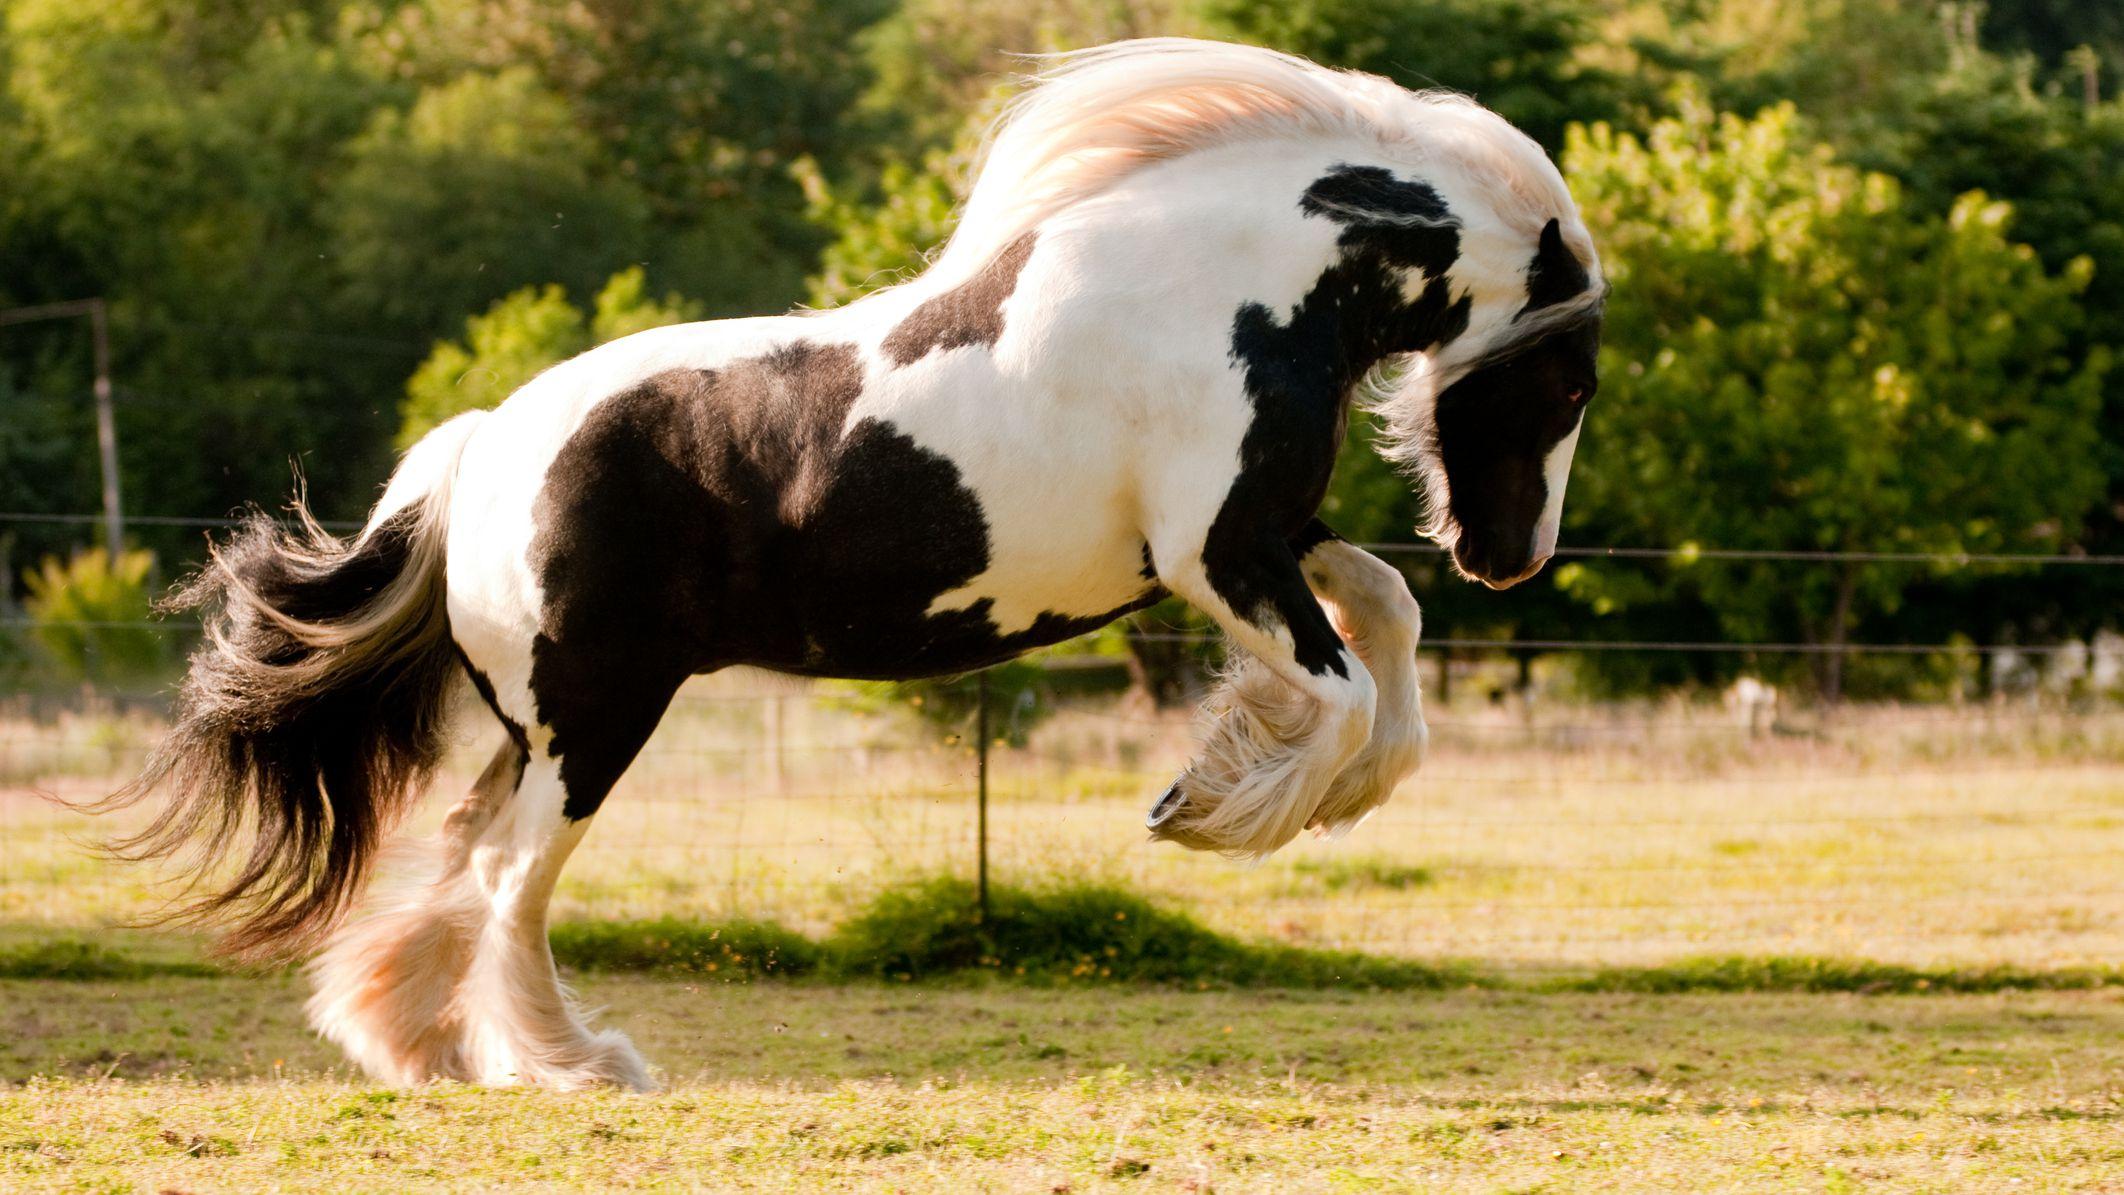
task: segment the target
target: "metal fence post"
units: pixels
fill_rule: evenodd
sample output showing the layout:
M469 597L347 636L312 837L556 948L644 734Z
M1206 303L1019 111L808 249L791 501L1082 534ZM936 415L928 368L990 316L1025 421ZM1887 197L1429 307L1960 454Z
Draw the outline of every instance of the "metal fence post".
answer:
M988 673L984 669L977 677L976 733L977 737L977 794L978 810L977 821L977 909L979 920L985 924L989 911L988 874L988 814L990 726L990 690Z
M114 567L123 551L124 536L114 410L107 305L102 297L0 310L0 326L60 318L88 318L91 326L94 375L92 390L95 406L106 549Z

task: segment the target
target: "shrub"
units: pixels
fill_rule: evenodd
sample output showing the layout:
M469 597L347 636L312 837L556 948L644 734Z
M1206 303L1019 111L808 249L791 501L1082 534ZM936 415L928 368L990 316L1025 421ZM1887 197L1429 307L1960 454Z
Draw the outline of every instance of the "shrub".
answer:
M150 577L154 569L154 554L145 550L124 551L114 563L105 550L81 550L65 561L50 556L24 576L28 594L24 604L34 640L62 679L106 681L137 678L154 673L166 660L164 629L151 625Z
M1191 918L1115 888L1075 884L1043 890L992 887L988 917L978 915L974 886L962 880L939 879L886 891L830 938L825 946L837 972L852 977L911 979L982 970L1045 981L1096 980L1305 988L1358 987L1429 989L1465 982L1464 971L1350 952L1335 952L1242 941L1213 931Z

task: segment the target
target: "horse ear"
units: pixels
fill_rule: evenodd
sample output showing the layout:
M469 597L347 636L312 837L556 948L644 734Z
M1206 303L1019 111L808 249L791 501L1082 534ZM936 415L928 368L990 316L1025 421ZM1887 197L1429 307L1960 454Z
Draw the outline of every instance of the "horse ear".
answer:
M1564 244L1558 219L1550 218L1538 238L1537 250L1527 269L1527 302L1517 315L1524 316L1530 312L1568 300L1584 292L1590 284L1590 277L1584 265Z

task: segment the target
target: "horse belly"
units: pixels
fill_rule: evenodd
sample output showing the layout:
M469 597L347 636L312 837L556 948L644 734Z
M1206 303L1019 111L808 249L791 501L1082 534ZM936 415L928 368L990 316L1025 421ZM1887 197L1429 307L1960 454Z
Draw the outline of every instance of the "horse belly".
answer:
M1126 534L1098 543L1080 527L1052 526L1045 553L1018 549L986 554L990 564L955 586L940 583L940 578L969 569L971 540L954 541L947 529L956 521L954 513L902 508L880 521L873 536L834 536L843 545L865 538L874 548L819 561L802 571L806 592L788 607L802 610L801 626L791 627L776 658L752 662L806 674L867 679L902 679L970 671L1084 634L1160 598L1164 594L1147 571L1141 542ZM908 524L929 529L918 543L905 536Z

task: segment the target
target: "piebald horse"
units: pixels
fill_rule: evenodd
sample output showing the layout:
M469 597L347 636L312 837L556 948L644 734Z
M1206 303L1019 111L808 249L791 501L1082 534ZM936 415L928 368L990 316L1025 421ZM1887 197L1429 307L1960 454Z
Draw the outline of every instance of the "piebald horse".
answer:
M1354 402L1366 403L1427 501L1427 527L1465 575L1500 589L1532 575L1550 555L1594 366L1605 286L1590 238L1559 174L1536 144L1478 104L1239 45L1156 38L1110 45L1051 62L999 121L954 235L920 277L834 310L666 327L611 342L546 371L494 410L458 416L409 450L362 532L342 542L299 514L293 530L255 513L172 602L204 609L205 636L180 694L174 727L141 778L109 803L170 792L156 820L119 850L196 859L205 890L188 909L232 924L223 949L253 958L315 953L312 1022L381 1080L649 1086L649 1069L623 1035L590 1030L558 981L545 935L548 899L570 852L687 677L739 664L816 677L911 678L981 669L1177 594L1216 622L1237 650L1195 760L1151 810L1151 834L1191 847L1258 858L1309 827L1329 833L1358 821L1416 768L1426 743L1414 663L1420 613L1401 576L1315 519ZM508 736L470 795L447 814L432 870L349 920L379 852L439 761L454 695L468 682Z

